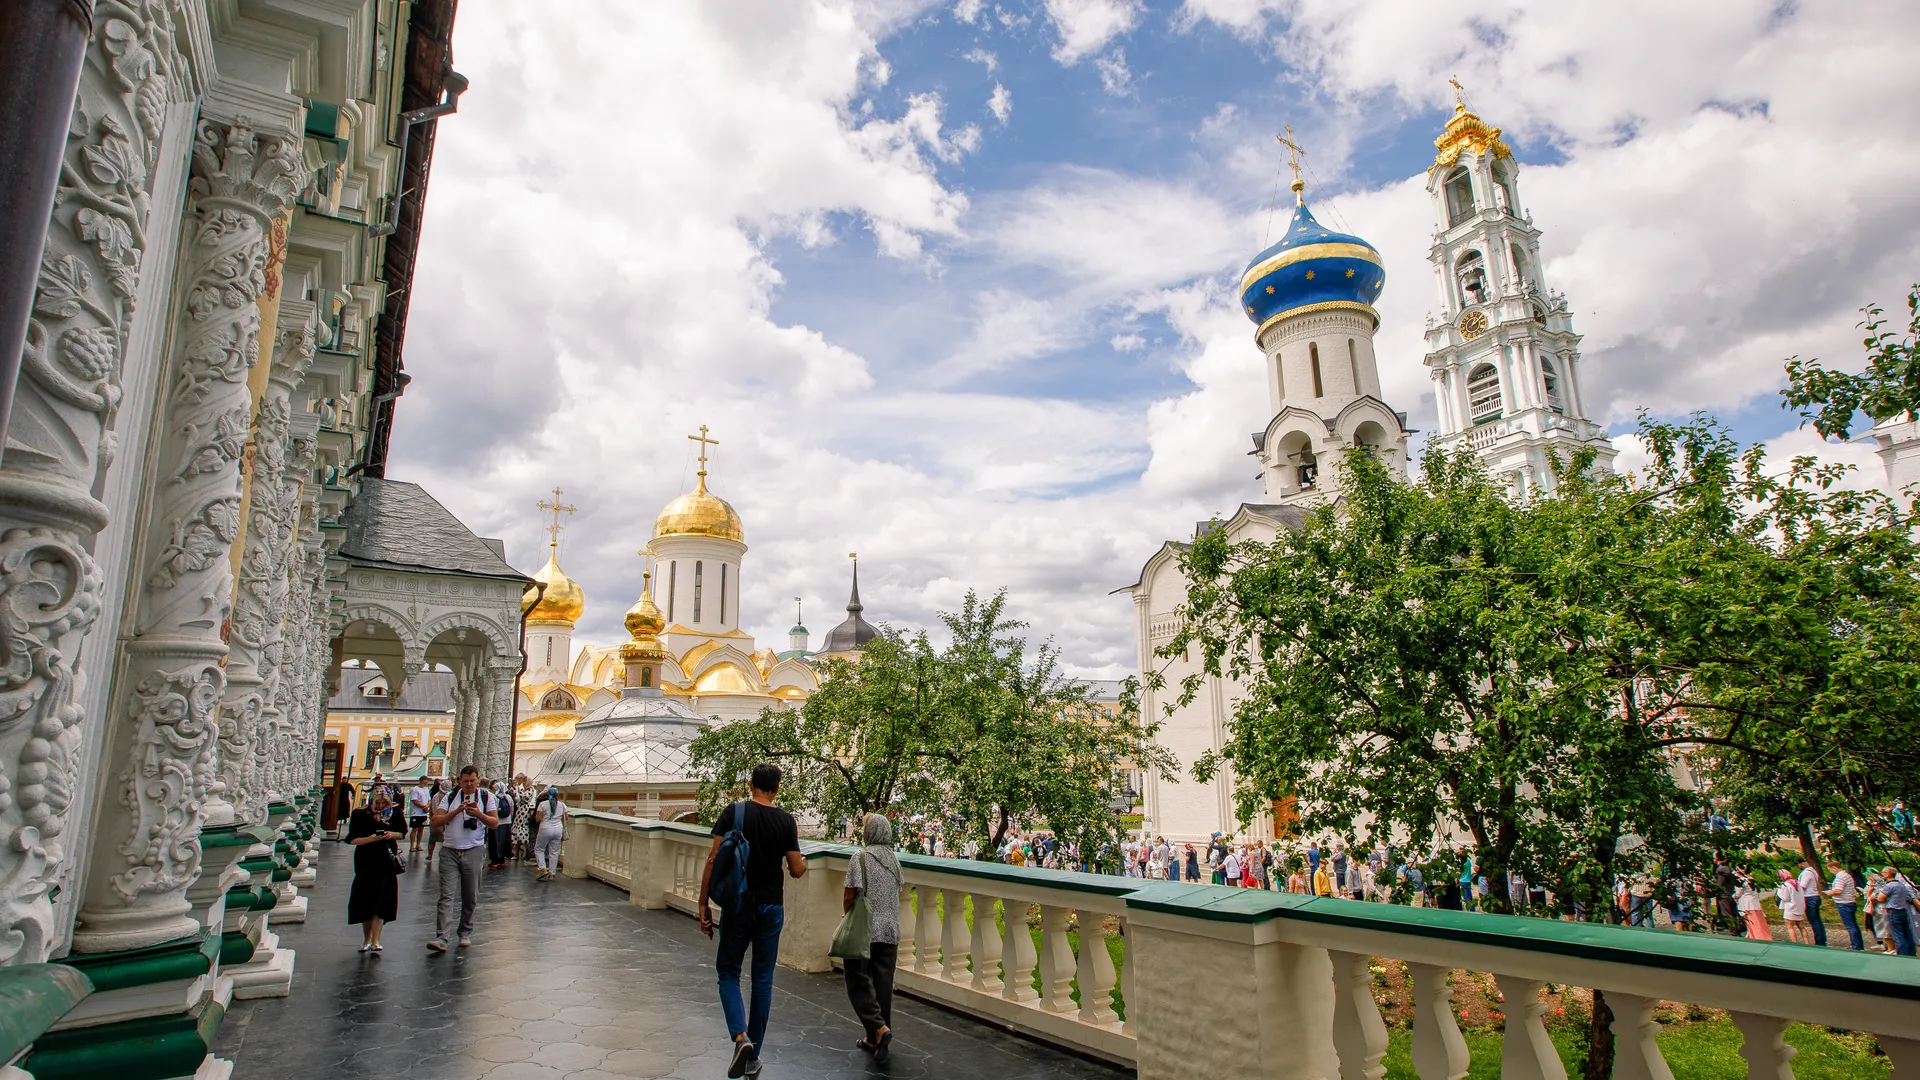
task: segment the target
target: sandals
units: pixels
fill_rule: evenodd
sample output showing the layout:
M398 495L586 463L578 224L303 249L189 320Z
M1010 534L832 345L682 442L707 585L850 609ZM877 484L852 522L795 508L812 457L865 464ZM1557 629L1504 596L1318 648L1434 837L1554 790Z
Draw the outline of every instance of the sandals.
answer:
M876 1065L886 1066L890 1059L890 1044L893 1034L890 1028L881 1033L873 1049L874 1061Z

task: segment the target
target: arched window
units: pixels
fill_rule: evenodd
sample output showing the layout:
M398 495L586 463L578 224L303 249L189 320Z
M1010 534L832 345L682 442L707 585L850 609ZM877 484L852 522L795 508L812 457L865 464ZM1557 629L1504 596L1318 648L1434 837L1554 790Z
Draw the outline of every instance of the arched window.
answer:
M1284 401L1286 396L1284 373L1284 353L1279 353L1274 356L1274 370L1278 395L1277 400Z
M1323 387L1319 353L1316 343L1309 343L1310 366L1313 388L1315 398L1323 397Z
M723 625L726 620L728 585L728 567L724 562L720 568L719 611L719 620Z
M702 621L703 565L703 561L696 561L694 570L693 589L693 620L696 625Z
M669 605L667 615L667 620L670 625L674 620L675 599L677 592L677 561L670 562L668 592Z
M1499 373L1491 363L1482 363L1471 370L1468 377L1467 386L1469 416L1474 423L1500 417L1502 409Z
M1459 285L1463 306L1477 305L1485 302L1488 293L1484 258L1478 250L1466 252L1456 263L1456 279Z
M1541 363L1543 381L1548 405L1553 413L1564 415L1566 410L1559 377L1552 360L1543 357Z
M1525 253L1517 243L1511 247L1511 256L1516 284L1523 293L1535 292L1538 288L1531 265Z
M649 688L652 686L651 675L651 669L643 667L641 670L641 688Z
M1357 344L1355 339L1348 338L1350 364L1354 393L1358 395L1364 392L1362 386L1357 357Z
M1303 490L1313 489L1317 483L1317 459L1310 448L1303 447L1297 456L1297 480L1299 488Z
M1470 176L1464 167L1456 167L1446 178L1443 189L1447 207L1449 227L1459 224L1473 214L1475 208Z
M1496 162L1494 169L1495 190L1494 195L1496 202L1502 210L1510 216L1518 217L1518 206L1514 183L1514 170L1510 163Z

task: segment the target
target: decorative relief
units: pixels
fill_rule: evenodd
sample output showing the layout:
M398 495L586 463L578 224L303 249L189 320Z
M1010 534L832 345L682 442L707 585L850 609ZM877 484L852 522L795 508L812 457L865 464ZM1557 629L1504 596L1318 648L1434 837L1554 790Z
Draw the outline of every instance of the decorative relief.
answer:
M198 874L200 861L201 800L213 777L217 708L224 685L224 673L214 664L190 664L175 671L150 670L134 689L135 757L123 775L122 803L133 815L133 828L119 849L128 866L111 879L111 889L129 904L148 894L185 890Z

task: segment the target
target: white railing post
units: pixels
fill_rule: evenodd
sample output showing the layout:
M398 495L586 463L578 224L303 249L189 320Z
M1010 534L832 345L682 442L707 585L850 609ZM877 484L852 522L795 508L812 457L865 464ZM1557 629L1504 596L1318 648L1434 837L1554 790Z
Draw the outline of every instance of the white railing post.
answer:
M1008 1000L1022 1003L1037 1000L1038 993L1033 986L1033 976L1037 960L1037 955L1028 921L1030 904L1022 901L1003 900L1002 974L1002 997Z
M1002 951L1002 936L994 921L994 897L975 892L972 896L973 925L971 930L972 990L988 994L999 994L1003 984L999 967Z
M1039 958L1041 983L1040 1006L1047 1011L1061 1013L1072 1011L1075 1007L1072 1001L1072 982L1075 972L1075 957L1068 938L1068 908L1043 904Z
M1079 950L1076 973L1080 997L1079 1019L1084 1023L1102 1025L1116 1022L1119 1018L1112 1006L1112 991L1117 979L1103 928L1103 918L1099 913L1080 910Z
M902 880L898 910L899 938L896 948L896 968L912 969L915 954L916 930L915 913L912 904L914 892L913 887Z
M968 974L967 967L970 951L970 932L966 924L966 893L951 888L943 890L943 906L941 944L942 978L959 983Z
M1133 946L1130 922L1123 917L1119 924L1123 942L1122 965L1120 975L1120 988L1127 1010L1122 1029L1123 1034L1137 1038L1137 1028L1135 1022L1137 1011L1134 1006L1134 976L1136 951Z
M940 939L941 929L938 906L939 890L930 886L922 885L917 887L916 937L917 941L914 970L919 973L934 975L940 971Z
M1750 1013L1732 1012L1729 1016L1744 1038L1739 1052L1748 1064L1747 1080L1795 1080L1790 1062L1798 1052L1784 1043L1783 1035L1789 1021L1781 1018Z
M1415 1012L1411 1041L1411 1061L1420 1080L1461 1080L1469 1070L1469 1054L1451 1009L1452 992L1449 982L1450 969L1431 965L1408 963L1407 967L1414 986Z
M1335 990L1333 1038L1339 1056L1341 1080L1381 1080L1385 1072L1383 1061L1387 1049L1388 1033L1373 994L1370 956L1330 950Z
M1658 999L1609 991L1605 991L1604 998L1614 1017L1611 1027L1615 1037L1615 1057L1613 1080L1673 1080L1672 1074L1656 1042L1656 1036L1662 1027L1652 1016Z
M1505 1017L1501 1073L1502 1080L1566 1080L1565 1068L1542 1022L1546 1007L1540 998L1545 983L1514 976L1494 974L1495 983L1503 998L1503 1009Z

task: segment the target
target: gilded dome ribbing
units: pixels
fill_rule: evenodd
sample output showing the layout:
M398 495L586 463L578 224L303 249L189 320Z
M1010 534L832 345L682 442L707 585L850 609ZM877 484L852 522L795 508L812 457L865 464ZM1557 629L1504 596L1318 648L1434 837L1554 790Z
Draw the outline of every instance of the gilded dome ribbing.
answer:
M704 468L699 475L696 490L674 499L657 516L654 534L655 538L671 536L704 536L744 542L744 533L740 517L728 503L707 491Z
M536 588L529 588L523 596L523 604L528 622L558 622L572 626L584 611L585 597L583 589L563 572L557 562L556 553L550 552L549 562L532 576L546 586L543 594Z

